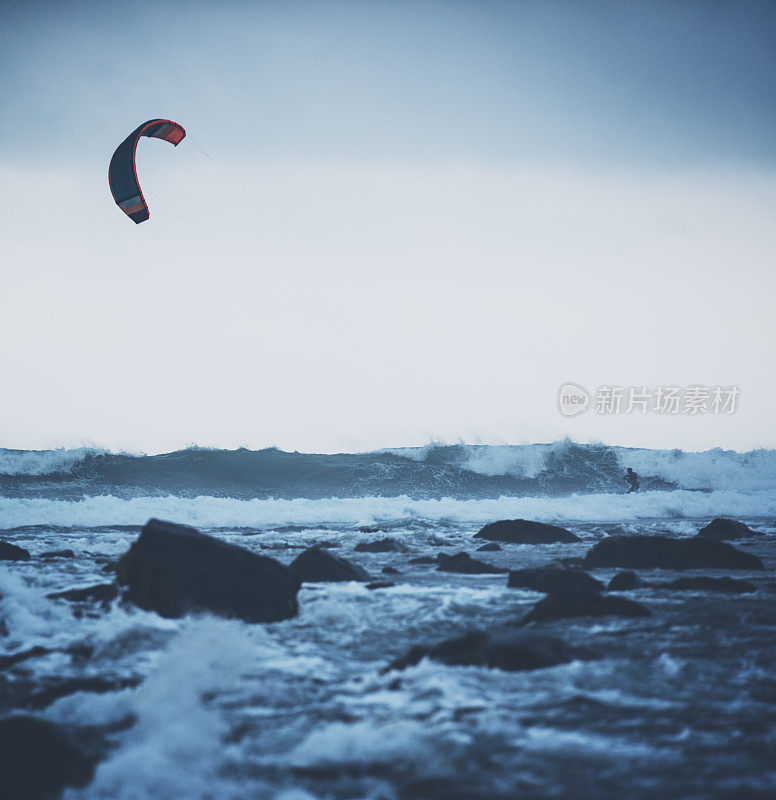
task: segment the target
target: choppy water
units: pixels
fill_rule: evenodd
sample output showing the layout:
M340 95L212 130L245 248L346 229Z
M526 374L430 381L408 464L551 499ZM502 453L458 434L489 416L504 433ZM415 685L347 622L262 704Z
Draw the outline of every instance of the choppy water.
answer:
M430 479L414 490L404 474L401 495L391 494L395 473L362 496L284 489L270 498L264 485L252 492L205 492L189 468L190 491L172 492L173 468L156 471L154 458L65 453L16 455L17 470L6 468L0 505L0 537L29 549L33 560L0 565L0 657L46 648L0 668L0 713L28 710L65 725L83 745L104 753L92 784L67 798L273 798L311 800L561 797L772 797L776 791L776 491L761 480L770 454L707 454L728 476L693 488L661 488L626 497L615 483L605 491L565 493L559 488L501 496L471 488L487 472L455 467L474 476L460 494L432 493ZM735 596L642 589L628 593L654 612L645 619L566 620L536 627L597 652L598 658L525 673L422 663L403 672L380 674L387 663L414 643L438 641L475 627L491 630L515 623L542 595L506 587L506 576L460 576L409 563L416 556L476 549L472 536L484 522L514 516L563 521L583 543L536 546L503 545L503 552L475 554L499 566L520 567L583 554L591 544L612 531L689 536L718 513L733 515L768 535L736 544L764 559L765 572L734 574L757 584L757 593ZM45 598L49 592L111 580L106 571L151 515L186 523L287 563L304 547L320 541L396 586L372 591L356 583L305 585L299 593L299 617L268 626L201 616L172 621L115 603L107 610ZM91 459L132 459L131 480L105 482L106 470L84 477ZM355 553L356 543L389 535L407 544L407 553ZM652 463L695 462L697 474L714 475L700 454L652 454ZM359 456L301 456L297 487L315 483L310 459L357 460ZM537 481L547 470L547 452L523 470L521 479ZM385 457L436 469L421 452ZM72 548L73 559L40 560L40 552ZM214 451L188 451L168 458L185 461ZM321 481L348 482L331 467ZM237 470L233 489L255 479ZM84 494L85 482L115 490ZM642 571L643 578L675 577L669 573ZM380 463L385 454L367 454L363 463ZM202 481L226 484L224 473L206 477ZM259 461L267 455L245 452L238 458ZM630 451L627 463L649 476ZM400 569L399 576L382 575L384 565ZM615 570L592 571L606 581ZM39 467L57 460L56 473ZM593 471L580 481L600 481Z

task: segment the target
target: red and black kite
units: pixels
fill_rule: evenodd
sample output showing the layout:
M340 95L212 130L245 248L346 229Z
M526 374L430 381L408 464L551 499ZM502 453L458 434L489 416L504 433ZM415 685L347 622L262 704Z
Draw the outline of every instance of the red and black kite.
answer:
M160 119L153 119L142 124L134 131L117 147L110 161L108 177L111 191L117 205L137 224L149 219L149 210L138 181L136 170L135 155L138 142L141 137L151 137L165 140L176 146L182 141L186 134L184 128L173 121Z

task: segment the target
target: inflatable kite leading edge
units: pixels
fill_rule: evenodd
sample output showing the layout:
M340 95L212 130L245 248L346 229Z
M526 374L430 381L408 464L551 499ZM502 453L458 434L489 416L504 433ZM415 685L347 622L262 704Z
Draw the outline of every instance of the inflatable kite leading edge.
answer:
M142 124L134 131L117 147L110 161L108 176L109 184L114 200L124 213L137 224L149 219L149 210L138 181L136 170L135 156L138 142L141 137L151 137L165 140L176 146L182 141L186 134L184 128L173 121L160 119L153 119Z

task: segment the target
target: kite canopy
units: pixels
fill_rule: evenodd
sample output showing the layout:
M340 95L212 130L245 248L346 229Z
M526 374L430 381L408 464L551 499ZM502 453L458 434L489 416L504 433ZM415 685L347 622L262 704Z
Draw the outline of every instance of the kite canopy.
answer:
M142 124L134 131L117 147L110 161L108 178L111 191L117 205L137 224L149 219L148 207L137 179L135 157L138 140L143 136L162 139L177 146L186 135L184 128L173 121L160 119L153 119Z

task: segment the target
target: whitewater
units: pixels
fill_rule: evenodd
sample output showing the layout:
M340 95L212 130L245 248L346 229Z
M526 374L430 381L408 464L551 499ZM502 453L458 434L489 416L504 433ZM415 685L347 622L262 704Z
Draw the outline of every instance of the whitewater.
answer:
M671 492L646 492L630 495L602 493L573 495L566 497L505 497L477 500L458 500L448 497L420 501L407 496L349 498L244 500L207 496L184 498L171 495L124 499L109 495L84 497L78 500L61 500L18 498L0 498L0 529L45 525L69 528L121 525L140 526L152 516L175 520L184 524L209 528L230 528L260 531L286 525L311 526L378 526L389 529L404 525L424 525L457 523L475 529L494 519L528 518L546 522L604 522L732 516L760 519L776 518L776 492L762 490L744 493L724 489L706 493L678 490Z

